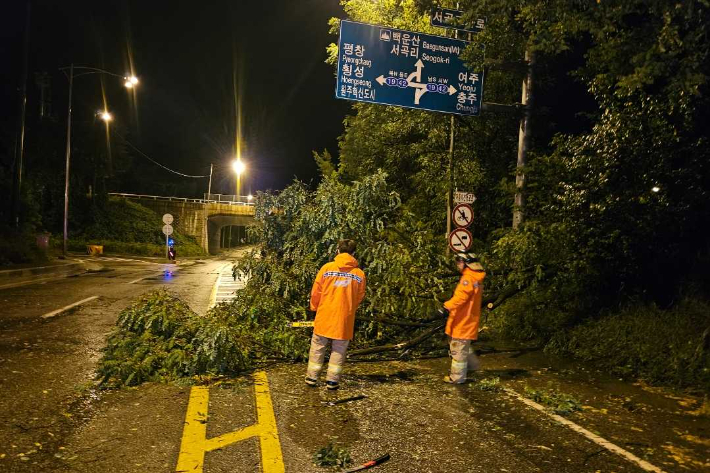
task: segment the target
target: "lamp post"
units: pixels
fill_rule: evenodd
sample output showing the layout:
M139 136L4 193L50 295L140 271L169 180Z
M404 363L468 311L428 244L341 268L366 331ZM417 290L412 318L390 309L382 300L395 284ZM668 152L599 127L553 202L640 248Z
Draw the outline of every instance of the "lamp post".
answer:
M241 176L246 169L246 164L238 158L232 162L232 167L237 176L237 180L236 197L238 199L240 194L241 188Z
M103 74L118 77L124 80L124 86L129 89L134 88L139 82L137 78L132 75L128 76L117 74L98 68L83 66L75 66L72 62L71 66L60 68L63 72L68 73L69 85L67 123L66 154L65 163L65 182L64 205L63 230L63 257L66 258L67 252L68 230L69 191L70 179L71 138L72 106L73 80L76 77L92 74ZM107 123L112 119L112 115L105 110L99 116ZM75 74L75 70L80 72Z

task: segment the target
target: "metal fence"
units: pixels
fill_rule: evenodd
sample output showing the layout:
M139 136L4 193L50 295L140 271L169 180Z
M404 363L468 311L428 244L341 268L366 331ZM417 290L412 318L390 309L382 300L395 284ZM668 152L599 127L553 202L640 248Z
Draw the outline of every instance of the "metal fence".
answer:
M204 200L209 202L230 203L235 203L249 205L253 205L253 197L251 196L227 195L219 194L204 194Z
M200 199L173 197L147 195L124 193L110 193L108 195L126 198L143 199L163 201L185 202L196 203L218 203L230 205L244 205L253 206L254 204L252 200L247 196L226 195L216 194L205 194L205 199Z

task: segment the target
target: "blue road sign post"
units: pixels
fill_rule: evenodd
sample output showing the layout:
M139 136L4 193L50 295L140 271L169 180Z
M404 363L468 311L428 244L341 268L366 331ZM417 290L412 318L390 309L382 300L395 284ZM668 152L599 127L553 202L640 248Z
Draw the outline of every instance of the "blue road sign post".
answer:
M459 25L460 18L464 15L464 11L442 8L438 8L432 11L430 19L430 23L432 26L453 29L466 32L477 33L485 29L485 18L478 18L472 26L467 27Z
M343 99L420 109L462 115L479 115L481 110L483 73L469 70L459 56L467 44L465 41L426 34L342 20L340 24L336 97Z

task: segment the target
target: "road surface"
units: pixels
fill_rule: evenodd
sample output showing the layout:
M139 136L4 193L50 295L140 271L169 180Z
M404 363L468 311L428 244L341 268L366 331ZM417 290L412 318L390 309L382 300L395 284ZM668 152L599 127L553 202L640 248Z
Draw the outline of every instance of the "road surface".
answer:
M233 472L298 473L333 471L313 465L313 453L330 442L348 448L356 465L389 452L391 459L372 472L575 472L710 471L710 423L698 397L683 396L611 379L565 360L552 361L538 351L487 345L481 373L476 374L474 382L459 387L440 382L448 367L448 358L347 364L341 391L333 393L303 384L304 364L276 365L249 375L204 386L185 384L146 384L136 388L108 391L96 390L93 380L96 363L119 313L141 294L165 286L202 315L215 300L222 300L242 285L228 281L229 259L210 259L173 267L150 261L102 258L106 270L40 284L0 290L2 313L0 320L0 414L0 472ZM559 389L578 398L585 409L568 417L592 437L560 423L514 396L526 387ZM510 391L484 391L480 380L495 378ZM602 446L595 436L618 446L631 457ZM334 406L326 403L355 396L366 397ZM63 308L84 300L78 307L62 312Z

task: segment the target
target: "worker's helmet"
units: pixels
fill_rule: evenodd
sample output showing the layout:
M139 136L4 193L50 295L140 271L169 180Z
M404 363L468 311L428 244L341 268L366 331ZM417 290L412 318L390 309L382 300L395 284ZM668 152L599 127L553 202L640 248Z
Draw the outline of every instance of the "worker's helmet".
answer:
M478 256L472 253L460 252L455 254L455 260L464 262L470 269L477 270L484 270L480 263Z

